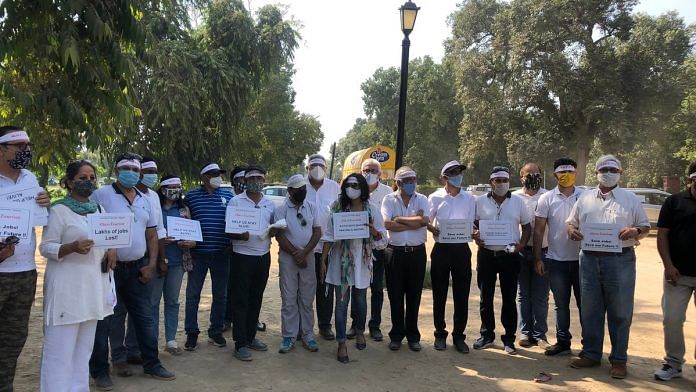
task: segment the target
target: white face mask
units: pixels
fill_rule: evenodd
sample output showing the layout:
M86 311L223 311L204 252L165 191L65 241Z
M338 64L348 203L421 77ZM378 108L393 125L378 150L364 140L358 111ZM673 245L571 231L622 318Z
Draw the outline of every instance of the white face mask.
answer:
M320 181L324 179L325 173L324 169L320 166L315 166L311 168L309 172L309 176L313 179L317 181Z
M607 188L614 187L618 182L620 178L620 173L597 173L597 179L600 185Z
M500 197L506 195L509 189L509 182L507 183L494 183L493 187L493 191L496 195Z
M211 187L215 189L219 188L222 184L222 177L220 176L216 177L212 177L209 182Z
M378 182L378 175L374 173L369 173L365 175L366 180L368 184L369 185L373 185Z
M354 200L360 197L361 195L361 191L360 189L346 188L346 195L352 200Z

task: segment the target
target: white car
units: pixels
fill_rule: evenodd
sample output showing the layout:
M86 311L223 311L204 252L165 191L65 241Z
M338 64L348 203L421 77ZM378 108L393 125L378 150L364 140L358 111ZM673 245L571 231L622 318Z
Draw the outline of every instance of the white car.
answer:
M625 188L625 189L634 193L638 197L642 204L645 212L652 227L655 227L659 217L659 212L667 197L670 196L670 193L656 189L648 188Z
M267 197L273 202L276 207L280 206L284 201L286 197L287 193L287 187L283 185L271 185L273 186L268 186L263 189L263 194Z

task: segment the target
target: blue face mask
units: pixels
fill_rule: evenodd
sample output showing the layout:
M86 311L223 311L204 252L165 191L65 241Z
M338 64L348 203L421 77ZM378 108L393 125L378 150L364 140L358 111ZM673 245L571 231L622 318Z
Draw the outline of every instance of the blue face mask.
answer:
M140 178L140 174L136 172L129 170L119 170L118 181L119 183L126 188L131 188L135 186L139 182Z
M405 193L409 195L413 195L416 191L416 183L406 183L402 184L402 189Z
M158 180L158 175L156 174L144 174L142 179L140 181L142 184L151 189L154 187Z
M448 183L453 186L458 188L461 187L462 181L463 181L463 177L460 173L459 175L451 177L448 178Z

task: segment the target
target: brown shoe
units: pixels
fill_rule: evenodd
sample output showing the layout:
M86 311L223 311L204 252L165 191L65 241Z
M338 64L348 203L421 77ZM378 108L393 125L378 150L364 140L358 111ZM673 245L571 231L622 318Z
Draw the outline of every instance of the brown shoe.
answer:
M585 357L580 357L570 362L570 367L577 369L583 368L587 368L599 366L601 363L600 361L596 361Z
M611 366L610 374L612 378L617 379L622 379L626 378L627 374L627 367L625 363L612 363Z
M112 365L115 374L120 377L129 377L133 375L133 374L130 370L128 364L124 362L120 362L122 363L115 363Z
M522 338L524 339L520 339L518 343L521 347L528 348L534 346L535 346L538 344L536 340L532 338Z

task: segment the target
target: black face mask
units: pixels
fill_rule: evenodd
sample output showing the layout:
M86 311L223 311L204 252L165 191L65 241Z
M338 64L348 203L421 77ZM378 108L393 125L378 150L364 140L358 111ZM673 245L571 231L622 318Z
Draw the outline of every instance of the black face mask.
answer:
M73 185L72 191L79 196L85 197L89 197L96 189L96 185L92 181L88 180L76 180Z
M244 192L246 189L246 184L244 183L235 183L234 185L234 189L236 194L240 194Z
M32 153L31 149L26 151L20 151L16 152L14 159L8 161L9 166L15 169L25 169L30 163L32 159Z
M304 201L306 197L307 192L306 189L302 190L303 189L298 189L291 192L290 191L290 196L293 201L298 204L302 204Z
M532 174L527 174L523 182L524 187L531 190L536 190L540 188L542 183L541 173L534 173Z

